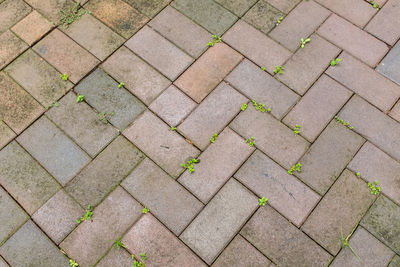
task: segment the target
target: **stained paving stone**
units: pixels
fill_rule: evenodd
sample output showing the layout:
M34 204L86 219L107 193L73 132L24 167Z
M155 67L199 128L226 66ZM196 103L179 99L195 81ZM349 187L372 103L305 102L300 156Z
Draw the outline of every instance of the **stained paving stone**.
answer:
M0 70L4 67L9 63L27 48L28 48L27 44L21 40L10 31L8 30L3 33L0 34Z
M210 34L205 30L201 27L196 24L188 18L173 8L168 5L164 10L148 23L149 27L150 26L177 46L184 50L186 52L193 57L196 58L207 48L207 44L211 39Z
M90 0L84 7L90 11L100 20L125 38L129 38L135 33L144 25L148 22L148 18L132 7L128 4L121 0Z
M0 121L0 149L2 148L10 142L16 135L3 121Z
M311 142L314 141L334 116L348 100L353 93L326 75L322 75L304 96L288 114L284 118L283 122L293 129L296 124L301 125L301 135Z
M378 66L376 69L379 72L390 79L396 83L400 85L400 59L399 61L400 55L400 42L397 42L397 43L389 52Z
M269 73L273 73L275 66L281 65L292 55L291 52L271 39L263 33L241 20L240 20L223 36L223 40L236 49L241 53L261 67L265 67Z
M395 253L400 254L400 207L393 202L389 199L382 195L376 200L376 201L361 221L361 225L368 231L378 239L392 249Z
M280 10L284 13L286 14L290 12L301 0L265 0L273 6Z
M207 263L211 264L218 255L234 236L237 231L242 227L252 213L256 210L258 203L257 198L237 181L231 178L203 210L185 230L179 237L198 255Z
M58 24L61 18L60 11L65 11L73 7L75 3L73 0L27 0L24 2L26 2L36 10L55 23Z
M331 13L331 12L313 1L303 1L287 16L284 19L269 35L271 37L290 50L293 51L300 47L301 42L300 41L301 37L305 39L313 33L319 26ZM313 37L311 37L311 42L313 42Z
M77 44L66 35L59 30L55 29L43 39L36 44L33 48L39 55L45 59L62 73L66 73L69 75L69 79L74 83L78 82L82 78L100 62L96 58Z
M30 45L34 44L38 40L54 27L46 18L45 18L35 10L32 12L13 27L11 29L12 31Z
M30 220L22 226L4 245L0 247L0 254L13 266L69 266L69 260L33 222Z
M93 212L92 220L81 222L79 226L60 244L60 247L72 258L78 262L80 266L92 266L112 247L114 240L117 240L122 234L126 232L133 223L140 217L142 208L139 203L134 200L127 192L120 187L117 187Z
M254 99L258 103L264 104L271 109L271 114L275 116L276 118L281 119L292 106L296 103L299 98L294 92L268 74L263 71L256 65L245 58L225 79L227 82L250 99Z
M254 5L257 1L258 0L215 0L215 2L219 3L219 4L227 9L236 15L240 17L244 15L249 8Z
M72 23L68 28L64 30L65 33L83 47L85 48L99 59L103 60L116 50L125 40L120 36L113 31L90 14L85 14L79 19Z
M333 257L319 246L311 239L272 208L268 205L260 208L243 228L240 233L246 239L265 255L272 260L279 266L296 266L300 263L305 266L326 266Z
M148 105L166 88L172 83L157 71L138 57L131 51L124 46L119 49L101 65L103 69L118 81L125 83L124 87L130 91L147 105Z
M65 93L72 88L73 84L69 81L63 81L60 77L60 73L33 51L29 49L10 64L5 70L12 78L16 81L38 101L45 107L48 107L60 98Z
M400 122L400 102L399 100L391 110L389 114L390 116L399 122Z
M118 134L118 130L114 128L109 124L105 124L104 122L100 121L98 115L84 102L80 103L76 103L76 96L74 93L70 92L59 101L59 106L51 108L46 114L48 118L49 118L69 136L92 157L96 156L99 152L111 142Z
M388 50L388 48L386 44L342 18L334 14L324 22L318 30L318 34L339 47L350 53L372 67L373 67L384 57Z
M184 72L174 84L187 94L194 100L199 103L213 90L234 67L242 60L242 56L234 50L225 44L221 43L217 43L203 54L189 69Z
M144 155L124 137L121 136L117 138L108 146L84 169L67 185L66 190L73 197L84 207L90 205L95 206L99 204L103 199L108 194L133 170L144 157Z
M126 46L166 76L171 80L175 80L193 61L193 58L192 58L166 39L149 27L145 26L126 42Z
M181 174L184 170L180 164L186 162L190 158L196 157L199 153L199 150L187 142L175 131L171 131L170 127L149 111L145 111L124 133L125 136L169 174L175 178Z
M358 96L354 95L337 116L348 122L353 126L355 131L363 136L368 140L379 147L382 150L398 160L400 159L400 124L374 107Z
M58 244L74 229L77 224L76 220L80 219L84 212L82 208L74 201L62 190L60 190L50 199L37 211L32 215L32 218L45 233L57 244Z
M240 111L241 103L245 103L248 101L245 97L223 82L192 112L178 128L181 133L203 151L210 142L210 137L215 133L219 133L235 116Z
M151 213L167 226L175 235L179 235L184 229L200 211L203 207L202 203L178 183L172 179L151 160L147 158L120 184L134 197L149 209Z
M197 105L194 101L187 96L174 86L172 85L164 91L158 98L153 101L149 108L150 109L171 126L175 126L179 124Z
M234 176L247 187L258 195L259 198L268 197L268 203L274 208L298 227L302 224L308 215L320 199L320 196L302 183L296 178L287 173L288 172L258 150L252 154L252 155Z
M153 17L171 2L171 0L123 0L142 13L149 17Z
M391 108L400 97L400 86L394 83L369 67L345 52L338 57L343 59L338 65L329 68L326 73L336 80L368 101L380 109L385 112L389 111Z
M22 0L5 0L4 2L0 2L0 34L10 28L20 20L30 13L31 9L31 7Z
M4 191L0 186L0 244L1 244L16 231L21 226L30 218L21 207L8 195L6 191ZM1 258L0 261L1 264Z
M400 257L399 255L395 255L392 260L388 266L389 267L399 267L400 265Z
M349 266L349 267L356 266L387 266L394 255L394 252L392 251L369 233L363 228L359 227L352 236L350 240L350 245L357 254L359 258L356 257L350 249L349 247L344 247L334 260L330 266L336 267Z
M345 170L322 199L303 225L301 229L313 239L326 249L333 255L337 254L341 247L340 235L342 230L343 236L347 236L359 222L375 199L376 197L370 194L370 190L365 182L355 176L356 175L348 170Z
M199 156L200 162L195 165L195 170L192 174L187 171L180 177L178 181L191 191L196 196L204 203L208 202L244 162L254 150L254 148L247 145L240 136L239 136L229 128L225 128L221 134L218 137L214 144L211 145Z
M139 221L134 225L122 239L123 243L127 246L128 250L135 255L145 252L148 258L144 261L147 266L169 266L173 265L180 266L206 266L199 258L163 225L149 213L147 213L141 217Z
M269 32L276 26L278 19L285 15L280 11L263 0L258 1L246 14L243 18L246 22L254 26L254 27L267 34Z
M316 81L329 65L330 61L337 56L340 51L337 47L333 45L314 33L311 37L311 42L306 45L304 49L299 49L287 62L284 66L284 74L278 76L280 80L298 93L302 95L309 89L312 84Z
M145 110L145 105L139 101L136 97L131 94L123 87L118 88L118 83L114 80L102 70L98 68L75 87L75 92L85 96L85 101L87 102L98 111L107 114L111 114L108 117L108 121L121 130L126 128L137 116Z
M213 34L221 35L234 24L237 19L237 17L226 9L221 6L213 1L209 0L198 1L196 0L176 0L172 2L172 6L182 13L193 20L201 26Z
M304 156L300 160L302 165L301 172L295 175L316 191L321 195L324 195L339 176L347 165L365 142L364 138L332 119L332 121L311 146Z
M102 258L100 262L95 266L98 267L108 267L112 266L127 267L132 267L134 260L132 259L130 254L125 249L121 248L120 249L112 248L106 256Z
M60 184L65 185L70 180L90 161L90 157L83 151L47 118L46 117L42 117L32 125L19 136L17 137L17 141L36 159L46 168L48 172L56 178Z
M230 127L235 131L245 138L255 137L255 146L276 161L286 169L290 169L292 165L296 164L301 156L305 153L309 146L309 142L300 136L293 133L293 131L277 120L268 114L263 113L250 106L243 112L242 112L231 122Z

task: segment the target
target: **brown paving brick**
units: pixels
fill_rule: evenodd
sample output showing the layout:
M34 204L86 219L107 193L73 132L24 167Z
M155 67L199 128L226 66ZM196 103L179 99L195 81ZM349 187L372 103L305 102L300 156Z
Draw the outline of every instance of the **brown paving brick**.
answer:
M75 3L74 2L73 0L26 0L26 2L39 12L49 19L55 23L58 23L61 17L60 15L60 11L63 10L67 10L73 7Z
M118 239L123 233L127 231L132 224L140 217L142 208L139 203L134 200L127 192L120 187L117 187L93 212L92 220L82 222L59 246L72 258L78 262L80 266L91 266L97 262L101 256L106 253L108 249L112 247L114 240Z
M247 145L240 136L239 136L229 128L225 128L223 132L218 137L214 144L211 145L199 156L200 162L195 165L195 170L192 174L187 171L179 178L179 182L187 188L203 202L206 203L212 198L223 185L235 172L250 155L254 150L254 148Z
M118 249L116 248L112 248L106 256L102 258L100 262L95 266L100 267L108 267L112 266L127 267L132 267L134 261L132 260L131 256L126 250L122 248Z
M399 100L391 110L389 114L390 116L399 122L400 122L400 102Z
M333 257L320 247L311 239L301 231L289 222L271 207L268 205L264 207L261 207L243 228L240 233L245 238L264 254L272 260L279 266L297 266L300 264L303 266L326 266Z
M194 100L199 103L212 91L233 68L242 60L242 56L230 47L222 43L217 43L203 54L189 69L184 72L174 84L187 94Z
M264 66L269 73L273 73L275 66L281 65L292 55L291 52L268 37L263 33L254 28L240 19L223 37L223 40L260 66Z
M13 27L10 29L27 43L31 45L38 40L49 31L53 28L52 24L35 10L32 12Z
M170 1L171 3L171 0L123 0L142 13L149 17L153 17L166 6L167 6Z
M181 133L203 151L210 142L210 137L215 133L219 133L235 116L240 111L241 103L247 103L247 98L246 98L224 82L222 82L185 120L178 128Z
M43 39L36 44L33 48L38 54L44 58L62 73L67 73L72 82L76 83L95 67L99 62L96 58L77 44L66 35L59 30L55 29Z
M284 18L284 20L268 35L290 50L294 52L301 45L300 39L303 38L305 39L313 33L326 18L330 15L330 11L324 8L318 4L313 1L303 1ZM311 42L313 42L313 37L311 37Z
M370 190L365 182L360 179L353 173L346 169L337 180L322 199L303 225L301 229L317 242L334 255L338 253L341 247L341 231L343 232L343 236L347 236L359 222L375 199L375 196L370 194Z
M265 0L273 6L280 10L284 13L286 14L290 12L301 0Z
M258 1L256 0L214 0L221 5L232 12L233 13L240 17L243 16L250 7Z
M353 93L329 77L323 74L311 88L289 113L284 119L283 122L293 129L297 123L301 126L301 135L311 142L313 142L334 116L347 101Z
M9 63L27 48L28 48L27 44L22 41L10 31L8 30L5 32L0 34L0 70L4 67Z
M333 45L314 33L311 37L312 41L306 45L304 49L299 49L287 62L284 67L284 74L278 76L280 81L281 81L301 95L303 95L320 76L329 65L331 59L337 56L340 51L337 47Z
M337 15L333 14L322 25L317 32L323 37L337 46L347 51L372 67L376 65L383 57L387 53L388 49L386 44L360 29Z
M41 114L44 110L42 106L38 103L16 83L9 77L3 72L0 72L0 116L8 126L14 130L18 134L20 133Z
M0 121L0 149L2 148L12 140L17 135L2 121Z
M262 113L251 106L249 106L245 111L240 113L233 121L230 125L231 128L245 138L255 137L255 146L280 164L286 169L290 169L292 165L296 164L301 156L305 153L310 143L300 136L293 133L293 131L277 120L268 114Z
M5 0L4 2L0 2L0 33L1 33L5 31L10 28L20 20L30 13L31 9L32 8L28 5L22 0Z
M161 121L160 119L149 111L145 111L123 134L141 150L172 176L177 177L185 170L179 165L185 162L189 158L195 157L199 154L199 150L184 140L177 132L171 131L169 126Z
M280 11L263 0L258 1L246 14L243 18L246 22L252 25L256 28L267 34L269 32L276 26L278 19L285 15Z
M394 83L347 53L345 52L338 56L343 59L338 65L329 68L326 73L377 107L385 112L389 111L394 104L400 97L400 86Z
M136 32L145 24L148 22L148 18L126 3L121 0L90 0L84 7L92 12L98 18L104 23L121 35L126 38L129 38Z

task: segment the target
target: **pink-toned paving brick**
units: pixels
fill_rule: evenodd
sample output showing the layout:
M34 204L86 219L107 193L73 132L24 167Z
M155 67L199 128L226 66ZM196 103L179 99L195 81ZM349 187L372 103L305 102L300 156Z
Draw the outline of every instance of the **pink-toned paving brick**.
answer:
M400 101L398 101L396 105L392 108L389 114L390 116L399 122L400 122Z
M266 0L267 2L284 13L286 14L290 12L301 0Z
M28 47L26 43L22 41L10 31L8 30L0 34L0 69L1 69L9 63L20 54Z
M20 20L24 18L31 11L31 7L22 0L6 0L4 1L0 1L0 33L3 32L14 25L15 24Z
M99 267L106 267L115 266L126 267L130 267L134 264L134 260L132 259L131 255L127 250L123 248L117 249L114 248L110 250L106 256L104 256L96 266Z
M49 31L53 28L53 25L45 18L35 10L32 12L13 27L10 29L20 37L27 43L31 45L38 40Z

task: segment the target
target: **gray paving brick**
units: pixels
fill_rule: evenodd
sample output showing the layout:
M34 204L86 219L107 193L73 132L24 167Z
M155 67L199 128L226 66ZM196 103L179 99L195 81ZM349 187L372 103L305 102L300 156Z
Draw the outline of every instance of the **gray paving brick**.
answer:
M31 7L22 0L5 0L4 2L0 3L0 33L4 32L15 24L20 20L27 16L31 10Z
M144 14L149 17L153 17L166 6L167 6L170 1L171 3L171 0L123 0Z
M3 121L0 121L0 149L2 148L12 140L16 135Z
M133 260L130 255L126 250L122 248L118 249L116 248L112 248L106 256L102 258L98 264L97 263L96 267L108 267L112 266L127 267L132 267L134 261Z
M229 10L236 15L240 17L243 16L250 7L258 1L256 0L214 0L222 6Z
M268 3L280 10L284 13L286 14L290 12L301 0L267 0Z
M280 11L263 0L260 0L247 12L243 18L245 21L266 34L272 30L276 26L278 19L285 15Z
M0 70L4 67L14 59L21 53L26 49L28 48L27 44L21 40L14 34L10 31L8 30L0 34Z
M398 42L390 51L381 62L376 69L379 72L393 81L400 85L400 42Z

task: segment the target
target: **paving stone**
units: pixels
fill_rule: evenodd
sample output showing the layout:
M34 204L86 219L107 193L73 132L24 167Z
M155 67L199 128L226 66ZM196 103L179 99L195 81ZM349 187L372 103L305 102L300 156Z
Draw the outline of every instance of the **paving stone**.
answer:
M31 9L32 8L28 5L22 0L4 0L6 1L0 3L0 33L4 32L5 31L10 28L20 20L30 13Z
M293 129L297 123L301 126L301 135L311 142L313 142L323 130L329 122L334 116L348 100L353 93L340 84L329 77L330 76L322 75L305 95L285 117L283 122Z
M199 153L199 150L184 140L178 133L171 131L169 126L161 121L157 116L153 115L150 111L146 111L143 115L138 118L123 134L142 151L146 154L168 173L175 178L181 174L184 170L179 164L186 162L190 158L196 157Z
M225 83L221 83L185 120L178 128L181 133L203 151L210 142L210 137L215 133L219 133L235 116L240 111L241 103L247 103L246 98L231 87Z
M287 14L302 0L266 0L267 2L281 11L286 14Z
M57 24L61 18L61 10L65 10L64 11L68 10L74 6L75 2L72 0L26 0L27 3L50 20Z
M271 261L268 259L243 238L238 234L212 265L214 267L222 267L229 266L236 267L245 266L262 267L266 267L270 266Z
M10 31L8 30L5 32L0 34L0 70L4 67L20 54L27 48L28 48L27 44L22 41Z
M0 245L9 237L23 224L30 218L21 207L8 195L6 191L4 191L1 186L0 189ZM2 262L0 257L0 267Z
M358 151L365 141L362 137L334 120L333 119L330 123L313 144L300 161L302 165L301 172L295 175L321 195L324 195L339 176L347 165Z
M74 91L85 96L85 101L87 102L98 111L108 114L112 113L114 114L109 116L108 121L121 130L126 128L137 116L145 110L145 105L139 101L136 97L131 94L123 87L118 88L118 83L114 80L101 69L97 69L93 72L75 87Z
M284 66L285 70L283 75L279 75L279 80L280 80L298 93L302 95L307 91L326 69L329 66L331 59L336 57L340 51L338 48L317 35L313 34L311 37L312 41L303 48L298 50L287 62Z
M179 124L197 105L194 101L187 96L174 86L172 85L162 93L157 99L153 101L149 108L150 109L171 126L175 126Z
M95 67L100 62L95 57L81 47L59 30L55 29L43 39L36 44L33 48L37 53L55 67L56 69L62 73L67 73L72 82L76 83Z
M142 208L139 203L134 200L127 192L120 187L117 187L93 212L92 220L82 222L59 246L72 258L78 262L80 266L93 266L107 250L111 248L113 244L113 240L117 240L122 234L126 232L133 223L140 217Z
M251 106L244 111L240 113L232 122L230 125L231 128L245 138L255 137L255 146L276 161L286 169L290 169L292 165L296 164L301 156L305 153L309 146L309 142L307 141L299 135L295 135L292 130L268 114L262 113Z
M64 30L65 33L83 47L85 48L99 59L103 60L116 50L125 40L113 31L90 14L85 14L78 20L72 23L68 28Z
M108 267L112 266L127 267L132 267L134 261L132 260L131 256L125 249L121 248L120 249L112 248L109 253L103 258L101 260L96 266L97 267Z
M0 249L0 254L13 266L69 266L69 259L61 253L61 252L41 230L30 220L22 226Z
M311 239L268 205L259 209L242 229L241 234L245 238L264 254L272 260L279 266L297 266L300 264L304 266L326 266L333 257L320 247Z
M211 38L209 33L201 27L196 24L185 16L173 8L168 5L164 10L147 24L157 31L162 35L196 59L207 47L206 43L207 45Z
M257 1L258 0L215 0L215 2L219 3L219 4L227 9L236 15L240 17L244 15L249 8L254 5Z
M42 117L38 120L20 135L17 140L31 155L39 161L41 165L45 167L49 173L53 175L57 179L60 184L65 185L70 180L90 161L90 157L84 152L74 143L60 130L51 122L46 117Z
M52 24L35 10L32 12L13 27L11 29L14 33L21 37L25 42L31 45L37 41L49 31L53 28Z
M172 6L193 20L201 26L213 34L220 35L222 34L234 24L237 18L236 16L218 4L210 0L196 1L198 0L176 0L172 2Z
M329 68L326 73L377 107L385 112L390 110L400 96L400 86L387 79L369 67L348 54L345 52L338 56L343 59L338 65Z
M389 267L399 267L400 265L400 257L399 255L395 255L394 257L388 266Z
M290 50L294 52L298 47L299 49L301 43L300 40L302 38L306 39L309 36L320 26L331 13L330 11L324 8L313 1L303 1L292 10L284 19L269 35L271 37ZM311 37L311 42L313 42L313 37Z
M254 27L267 34L269 32L275 27L279 18L285 15L280 11L263 0L258 1L246 14L243 18L246 22L254 26Z
M32 50L28 50L9 65L7 67L5 71L37 100L44 106L48 107L60 98L64 94L72 88L73 84L69 81L63 81L60 77L60 73L34 52Z
M345 50L361 60L370 66L373 67L387 54L388 48L386 44L360 29L344 19L334 14L333 13L322 25L318 30L318 33L323 37L337 46Z
M200 162L195 165L195 170L192 174L187 171L179 178L179 182L187 188L204 203L208 202L244 162L254 150L254 148L245 143L242 138L230 129L226 127L218 137L214 144L211 145L199 156Z
M341 111L338 116L344 120L350 122L356 132L364 136L368 140L379 147L382 150L398 160L400 159L400 125L388 116L384 114L361 98L355 95L350 100Z
M238 182L231 178L203 210L185 230L180 236L180 239L188 245L198 255L207 263L211 264L219 254L230 241L247 220L251 214L255 211L258 205L257 198Z
M90 11L100 20L125 38L129 38L150 20L128 4L121 0L90 0L84 7Z
M149 213L147 213L141 217L139 221L132 227L122 240L127 247L129 251L135 255L139 255L140 253L145 252L148 258L144 261L147 266L173 266L171 265L180 266L206 266L200 259L163 225Z
M400 55L400 42L398 42L390 51L381 62L376 69L379 72L393 81L400 85L400 59L399 61Z
M249 60L245 59L224 79L250 99L254 99L258 103L262 103L271 109L271 114L280 119L286 114L287 110L295 104L299 98L295 93L274 78L263 71L256 65Z
M203 54L189 69L184 72L174 84L187 94L199 104L223 79L243 58L240 54L225 44L221 43L217 43Z
M149 17L153 17L171 2L171 0L123 0L144 14Z
M349 243L353 249L361 259L357 258L350 249L349 247L345 247L338 255L334 260L331 266L336 267L342 267L347 266L351 267L356 266L387 266L394 255L394 253L387 247L369 233L363 228L359 227L352 236Z
M77 225L76 220L80 218L84 212L82 208L66 194L63 190L60 190L37 211L33 214L32 218L49 237L57 244L59 244L75 227Z
M399 100L391 110L389 114L390 116L399 122L400 122L400 102Z
M125 83L124 87L130 91L147 105L149 105L163 90L169 86L171 82L166 78L138 57L127 48L123 46L118 50L102 64L102 68L117 80L117 81Z
M273 73L275 66L281 65L292 55L291 52L268 37L264 34L240 19L223 37L223 40L236 49L241 53L261 67L265 67L269 73Z
M381 195L375 202L368 212L361 221L361 225L368 231L382 242L392 249L395 253L400 254L400 207L386 197Z
M99 204L107 194L111 192L134 168L145 156L127 140L123 136L118 137L109 145L84 169L71 181L66 188L66 191L76 199L81 205L85 207L89 205L95 206Z
M16 135L3 121L0 121L0 149L2 148L10 142Z
M94 157L118 135L118 131L109 124L105 124L104 122L100 121L96 113L84 102L77 104L76 101L76 96L74 93L70 92L59 101L59 106L51 108L46 114L49 118L69 136L92 157Z
M341 247L340 235L342 230L343 236L347 236L359 222L375 199L375 196L370 194L370 190L365 182L360 179L353 173L347 170L345 170L322 199L303 225L301 229L313 239L326 249L333 255L337 254Z
M151 212L155 216L169 228L174 234L179 235L199 212L204 205L199 201L177 182L172 179L153 162L147 157L121 184L133 197L145 205Z
M9 267L9 266L0 255L0 267ZM1 0L0 2L1 4Z

